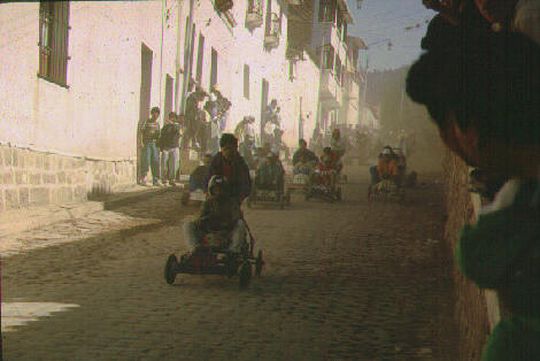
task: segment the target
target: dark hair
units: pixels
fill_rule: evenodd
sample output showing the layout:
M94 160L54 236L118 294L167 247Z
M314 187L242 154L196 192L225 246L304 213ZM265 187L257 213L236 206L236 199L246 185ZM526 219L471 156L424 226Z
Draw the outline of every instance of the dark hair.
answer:
M238 141L236 137L233 134L229 133L225 133L221 136L220 141L220 147L222 148L229 145L236 146L238 146Z
M160 114L160 108L158 107L153 107L151 110L151 114L156 113Z
M453 113L458 126L463 130L473 125L478 131L481 142L493 137L508 144L519 143L532 145L540 143L540 47L521 33L509 32L496 33L488 30L474 15L469 14L459 26L453 27L446 23L438 16L431 21L426 36L421 43L426 51L411 68L406 81L407 92L413 100L426 106L430 115L438 126L443 129L448 126L448 116Z
M307 143L304 139L300 139L299 142L299 144L303 144L307 145Z

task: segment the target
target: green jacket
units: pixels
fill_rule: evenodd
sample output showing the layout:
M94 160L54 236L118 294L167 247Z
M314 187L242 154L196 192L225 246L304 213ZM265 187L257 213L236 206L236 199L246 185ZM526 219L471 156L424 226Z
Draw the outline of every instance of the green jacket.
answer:
M532 200L538 188L538 182L521 183L513 203L509 206L480 216L477 224L464 227L456 249L456 256L458 265L464 275L472 280L481 288L497 290L501 300L512 313L511 317L500 322L491 336L483 356L482 360L506 360L510 361L531 360L540 360L540 212L537 205L532 205Z

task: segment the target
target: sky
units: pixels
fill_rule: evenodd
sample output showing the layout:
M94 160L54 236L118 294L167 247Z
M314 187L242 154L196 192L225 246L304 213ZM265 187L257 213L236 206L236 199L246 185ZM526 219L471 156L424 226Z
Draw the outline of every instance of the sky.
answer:
M436 14L423 6L421 0L364 0L360 9L357 9L357 0L347 0L351 11L354 15L354 24L349 27L349 34L361 37L367 45L371 45L368 50L364 50L360 52L361 63L364 68L367 58L369 66L368 70L379 70L392 69L411 64L421 54L420 42L426 31L427 22ZM391 50L387 50L389 40L392 44Z

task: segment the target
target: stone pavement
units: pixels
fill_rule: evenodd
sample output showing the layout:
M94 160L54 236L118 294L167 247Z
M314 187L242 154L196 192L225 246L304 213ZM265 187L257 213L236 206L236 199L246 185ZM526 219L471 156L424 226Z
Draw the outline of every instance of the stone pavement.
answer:
M11 327L4 334L4 355L7 360L346 360L456 360L450 252L440 240L442 236L443 213L440 186L430 182L426 188L411 191L405 204L366 204L366 177L353 177L354 182L345 186L345 202L331 204L294 197L292 207L282 211L272 207L257 207L246 212L246 217L265 256L267 264L260 279L255 279L247 291L239 291L236 277L230 280L217 276L180 276L172 287L164 283L162 272L168 254L186 252L181 235L181 220L196 209L179 206L180 192L165 192L143 202L95 214L95 218L75 222L74 236L68 236L68 228L51 229L40 237L63 232L72 242L41 248L35 248L4 258L2 262L2 301L21 317L33 317L38 320Z

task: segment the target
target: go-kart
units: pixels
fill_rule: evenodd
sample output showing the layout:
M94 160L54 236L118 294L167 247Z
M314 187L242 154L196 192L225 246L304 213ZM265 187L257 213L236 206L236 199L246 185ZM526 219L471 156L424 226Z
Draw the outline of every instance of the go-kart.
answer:
M246 223L246 227L249 235L249 241L245 241L240 254L233 254L227 250L230 243L229 234L221 232L210 233L205 236L202 244L193 251L182 255L178 261L176 255L172 254L168 257L165 267L164 272L165 281L169 284L173 284L180 273L200 275L224 275L230 278L236 275L239 275L239 286L241 290L247 288L251 280L254 266L255 276L260 277L264 263L262 250L259 250L256 257L254 255L254 249L255 241Z
M262 202L265 203L269 202L274 203L279 205L280 209L284 209L285 205L290 205L291 199L291 195L289 190L286 191L276 183L272 185L263 187L255 181L252 187L251 195L247 199L247 206L250 208L255 205Z
M287 179L287 191L290 193L294 191L300 191L304 193L305 194L308 190L310 183L310 175L303 173L297 173Z
M342 200L342 190L339 184L337 171L334 169L325 170L315 169L312 179L307 188L305 195L305 199L308 200L314 197L322 199L331 202Z
M380 200L385 201L389 201L393 200L395 201L402 202L405 196L405 192L403 187L398 187L397 183L393 180L389 178L386 178L373 185L368 188L368 201L370 202Z

